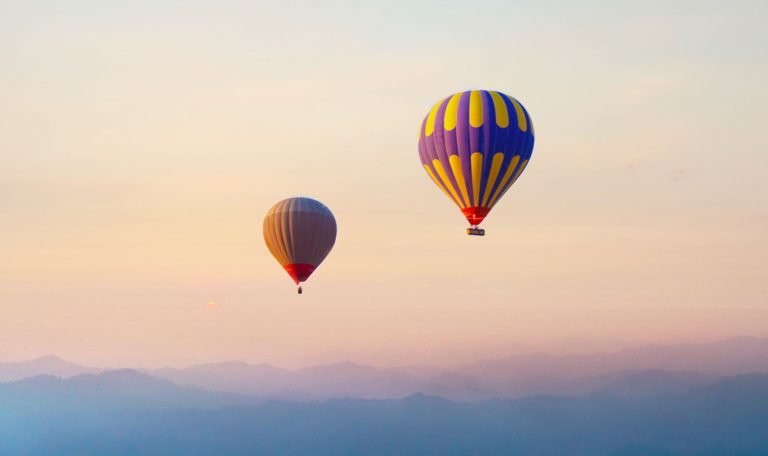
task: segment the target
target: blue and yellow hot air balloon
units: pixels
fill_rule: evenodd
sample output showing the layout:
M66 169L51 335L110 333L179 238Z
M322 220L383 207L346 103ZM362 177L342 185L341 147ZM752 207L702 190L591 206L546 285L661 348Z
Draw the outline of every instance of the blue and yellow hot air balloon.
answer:
M419 151L421 162L430 178L460 209L471 225L466 232L472 235L484 235L484 230L477 227L519 177L529 162L534 147L534 132L530 116L519 101L500 92L480 90L473 90L454 94L438 102L430 111L422 122L419 134Z

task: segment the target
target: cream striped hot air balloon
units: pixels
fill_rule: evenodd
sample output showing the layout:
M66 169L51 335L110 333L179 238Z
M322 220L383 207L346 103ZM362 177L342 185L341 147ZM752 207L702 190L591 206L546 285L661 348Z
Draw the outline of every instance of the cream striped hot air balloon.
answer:
M302 197L296 197L283 200L275 204L265 216L263 224L263 233L266 244L272 254L299 287L297 292L302 293L300 283L306 281L330 252L335 242L337 230L335 219L330 210L320 202L310 198Z

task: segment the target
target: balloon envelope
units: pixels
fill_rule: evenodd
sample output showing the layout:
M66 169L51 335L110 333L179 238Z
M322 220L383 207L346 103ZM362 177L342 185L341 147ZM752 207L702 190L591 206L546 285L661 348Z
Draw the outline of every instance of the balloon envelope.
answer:
M334 216L328 208L320 202L310 198L296 197L283 200L275 204L265 216L263 224L263 233L266 244L271 253L297 284L306 280L327 256L335 243L337 228Z
M534 132L530 117L524 107L516 99L499 92L479 90L456 93L442 100L434 106L423 120L419 132L419 152L422 165L432 180L460 209L471 225L478 225L515 182L526 167L532 154L534 142Z

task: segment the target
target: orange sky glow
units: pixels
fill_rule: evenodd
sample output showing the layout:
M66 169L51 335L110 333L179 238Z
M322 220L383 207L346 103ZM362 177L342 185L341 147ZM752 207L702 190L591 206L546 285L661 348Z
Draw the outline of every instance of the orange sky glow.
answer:
M768 336L768 141L763 129L768 121L768 41L764 30L765 4L664 6L625 5L581 9L569 4L516 6L490 1L485 9L454 4L433 15L434 6L389 1L386 5L252 5L240 2L201 2L179 8L176 2L133 2L122 6L88 2L69 8L43 0L0 7L0 243L0 361L25 359L50 353L87 364L149 367L235 359L290 367L344 360L390 365L453 362L506 354L515 345L557 342L575 350L599 340L605 349L631 343L714 339L736 335ZM467 237L463 216L433 185L418 162L416 135L421 119L438 99L469 88L502 90L524 102L536 126L536 146L528 169L483 224L486 237ZM297 296L293 283L268 252L261 237L261 218L274 202L293 195L309 195L327 204L338 220L337 246Z

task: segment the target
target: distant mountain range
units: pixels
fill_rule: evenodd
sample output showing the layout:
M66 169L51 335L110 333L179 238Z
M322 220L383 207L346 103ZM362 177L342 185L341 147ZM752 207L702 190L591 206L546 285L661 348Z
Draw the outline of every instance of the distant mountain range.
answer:
M415 394L433 395L461 401L479 401L494 398L514 398L539 394L582 395L602 390L611 385L616 389L622 384L628 394L633 387L626 383L640 373L646 377L635 387L638 391L655 381L647 371L665 371L681 387L711 383L722 377L753 372L768 372L768 339L742 337L704 344L649 345L605 353L559 355L541 354L518 355L500 359L480 361L455 369L446 369L433 366L417 366L383 369L349 362L290 370L263 364L254 365L241 362L228 362L197 365L182 369L170 368L143 370L145 374L181 385L240 394L261 399L283 399L303 401L337 398L396 399ZM31 361L18 363L0 363L0 381L11 381L42 374L65 378L80 374L94 374L105 370L72 364L51 355Z
M182 386L134 370L122 369L96 374L83 374L65 379L47 375L42 375L7 383L0 383L0 413L11 411L15 413L30 413L53 410L61 411L74 410L81 412L112 410L192 408L198 409L230 406L253 405L260 402L255 398L234 393L210 391L194 387Z
M424 382L419 378L410 374L374 368L349 362L294 370L279 369L268 365L253 365L238 362L207 364L194 366L184 369L162 369L147 371L153 375L179 384L200 386L204 388L231 391L262 397L297 400L308 399L322 399L336 397L351 397L381 399L388 398L400 398L421 391Z
M511 400L493 400L468 403L421 395L394 400L337 399L321 402L272 401L261 403L229 393L216 393L175 385L135 371L120 371L86 374L64 380L41 376L0 385L0 454L48 455L57 454L98 455L251 455L255 454L326 455L355 454L399 455L439 454L444 455L671 455L676 454L749 455L768 454L768 374L741 375L698 384L703 379L693 375L651 371L640 371L609 383L592 394L576 397L543 395Z
M68 362L56 356L50 355L26 361L18 362L0 362L0 382L7 382L22 379L39 375L49 375L62 378L66 378L81 374L98 373L104 369L92 368Z
M741 337L705 344L649 345L607 353L564 355L549 355L541 354L514 356L503 359L478 362L462 368L458 372L476 379L484 386L507 397L517 397L535 394L582 394L598 387L608 378L632 371L657 369L673 371L699 372L713 377L734 375L753 372L768 372L768 339L762 338Z
M297 400L337 398L342 397L376 399L392 399L418 393L465 401L475 401L493 398L512 398L540 394L580 395L599 390L603 386L639 371L654 370L669 371L696 384L714 381L723 376L754 372L768 372L768 339L743 337L706 344L652 345L622 350L610 353L559 355L535 354L514 356L502 359L477 362L458 369L448 370L427 366L419 366L400 369L382 369L351 363L345 363L294 370L279 369L265 364L253 365L239 362L198 365L183 369L157 369L147 373L181 384L234 392L260 397Z

